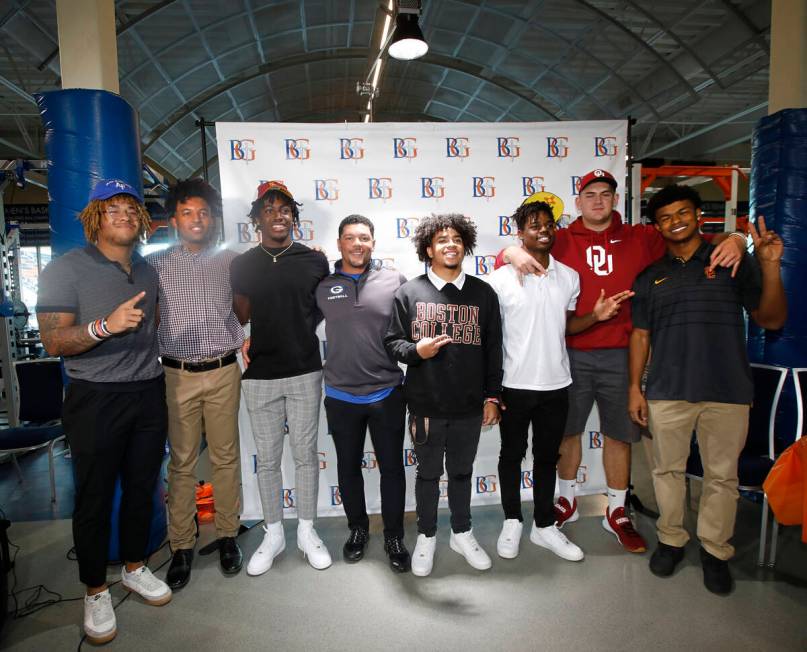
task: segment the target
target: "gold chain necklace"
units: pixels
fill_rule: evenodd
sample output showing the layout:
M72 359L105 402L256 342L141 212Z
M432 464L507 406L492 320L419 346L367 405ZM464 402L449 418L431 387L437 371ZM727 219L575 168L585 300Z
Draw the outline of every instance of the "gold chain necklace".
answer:
M273 263L276 263L278 258L288 251L294 243L293 240L287 247L277 254L273 254L264 247L262 243L259 245L262 251L273 258Z

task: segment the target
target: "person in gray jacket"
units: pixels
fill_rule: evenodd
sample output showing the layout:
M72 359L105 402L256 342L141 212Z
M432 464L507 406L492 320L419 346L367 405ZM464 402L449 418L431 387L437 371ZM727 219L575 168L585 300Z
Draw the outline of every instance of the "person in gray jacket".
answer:
M403 518L406 487L402 454L404 437L405 401L402 389L402 371L385 349L383 339L392 311L394 293L407 280L399 272L374 266L371 256L375 245L373 223L364 216L350 215L340 222L337 243L342 259L336 262L334 272L320 282L316 292L317 306L326 320L327 357L324 370L326 416L336 449L339 489L351 533L342 549L345 562L356 562L363 558L369 537L369 521L366 509L363 476L364 445L368 426L380 474L380 488L386 552L393 570L406 573L410 567L410 556L404 544Z

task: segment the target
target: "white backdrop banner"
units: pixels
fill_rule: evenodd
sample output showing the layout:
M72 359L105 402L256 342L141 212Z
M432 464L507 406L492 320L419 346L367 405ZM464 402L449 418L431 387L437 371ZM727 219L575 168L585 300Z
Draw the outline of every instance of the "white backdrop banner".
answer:
M596 167L610 171L622 183L626 174L624 147L627 137L626 121L535 123L380 123L310 124L280 123L216 123L226 246L241 252L259 242L247 216L258 185L265 180L282 180L302 205L300 226L294 234L297 241L323 247L333 263L340 219L355 212L369 217L375 224L376 248L374 255L383 266L397 268L410 279L424 272L424 265L417 260L411 238L419 219L432 213L458 212L472 217L478 228L477 250L463 262L466 272L483 278L492 271L496 252L515 241L516 226L509 218L525 197L545 189L564 200L564 225L576 216L574 204L580 177ZM500 503L497 469L500 438L497 428L484 428L474 469L473 503L482 504ZM333 442L328 432L324 407L321 411L319 444L320 468L319 515L342 515ZM244 519L261 519L262 513L255 474L255 449L248 415L243 400L240 416ZM578 475L580 494L604 492L605 480L601 465L601 438L595 409L583 437L583 459ZM378 468L369 440L364 460L367 510L379 513ZM285 515L295 516L294 465L287 443L283 461ZM416 461L408 436L402 452L407 473L407 509L414 509L414 476ZM522 474L522 497L531 500L531 452L527 453ZM444 481L441 490L441 503L446 502ZM618 210L624 214L622 196Z

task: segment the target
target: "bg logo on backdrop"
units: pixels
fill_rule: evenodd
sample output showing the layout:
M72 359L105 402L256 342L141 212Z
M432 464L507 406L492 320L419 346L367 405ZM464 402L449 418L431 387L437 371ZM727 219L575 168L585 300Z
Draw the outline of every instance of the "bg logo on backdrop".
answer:
M446 156L449 158L467 158L470 153L469 138L465 137L452 137L446 138Z
M364 156L363 138L340 138L340 158L343 160L355 160L362 159Z
M447 499L448 495L447 491L448 487L448 483L447 479L441 478L438 483L439 489L439 499Z
M543 192L545 189L543 176L528 176L526 177L522 177L522 192L524 197L528 197L538 192Z
M586 465L582 465L577 469L576 481L578 485L582 485L586 483L588 478L588 469Z
M392 257L386 257L384 258L371 258L370 262L371 268L375 270L386 269L395 269L395 259Z
M414 449L408 448L403 449L403 462L405 467L411 467L417 465L417 457Z
M496 257L492 255L481 255L474 257L475 263L475 276L481 276L488 275L494 271L495 261Z
M419 218L396 218L396 239L403 239L412 237L419 222Z
M473 176L472 179L472 183L473 197L478 198L478 197L491 198L495 196L495 178L490 176L480 177Z
M517 232L517 224L513 216L503 215L498 216L499 226L499 236L514 236Z
M534 485L534 482L531 470L522 470L521 475L521 489L532 489Z
M310 220L300 220L299 225L294 225L292 232L293 239L296 241L305 242L311 241L314 237L314 233L313 222Z
M407 137L405 138L393 138L393 158L398 159L404 158L410 160L417 157L416 138L412 137Z
M571 188L573 196L579 196L580 189L580 185L582 177L573 175L571 178Z
M618 153L617 139L614 137L598 137L594 137L594 157L615 157Z
M444 181L444 177L439 176L437 177L421 177L421 197L428 199L438 199L443 198L445 194Z
M368 470L373 470L377 468L378 464L376 456L374 450L365 451L362 460L361 468Z
M597 431L589 431L589 449L598 449L602 448L603 444L602 439L602 434Z
M331 506L337 506L342 505L342 499L340 491L338 485L330 485Z
M325 470L327 467L327 457L325 452L320 451L319 450L317 454L319 458L319 470Z
M231 160L236 161L250 161L255 160L256 152L253 139L235 139L230 141L230 148Z
M236 226L238 237L238 244L255 243L260 243L260 236L258 232L254 231L253 227L251 223L239 222Z
M512 159L520 157L519 137L497 137L497 155L501 158L508 158Z
M338 200L339 194L338 180L333 178L328 179L315 179L315 201L327 201L332 202Z
M497 492L497 476L492 474L490 475L476 477L476 494L489 493Z
M295 501L296 497L295 488L282 488L282 504L284 509L290 509L295 507Z
M286 160L306 160L310 158L310 154L311 152L309 139L303 138L296 139L285 139L285 144Z
M568 154L568 137L547 137L547 158L565 158Z
M390 177L386 177L374 178L368 178L369 192L369 199L377 199L386 200L392 198L392 181Z

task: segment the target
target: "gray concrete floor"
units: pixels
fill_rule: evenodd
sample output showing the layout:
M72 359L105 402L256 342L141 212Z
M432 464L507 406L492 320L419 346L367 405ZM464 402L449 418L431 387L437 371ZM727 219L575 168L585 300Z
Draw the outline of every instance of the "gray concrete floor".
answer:
M756 567L760 507L741 499L736 540L737 556L732 565L737 587L729 597L716 597L704 589L695 543L689 546L685 561L673 577L662 580L647 571L648 555L625 554L600 524L605 499L591 496L582 502L583 518L563 530L587 552L583 563L566 562L531 544L525 531L519 558L505 561L495 556L495 543L502 520L499 507L474 508L474 528L478 538L495 560L491 571L476 572L448 547L448 513L441 512L434 574L428 578L392 574L385 561L378 517L372 517L372 537L366 559L355 565L344 564L339 555L346 531L344 518L320 518L317 528L336 561L328 571L311 570L295 548L295 521L286 523L287 548L264 577L224 577L218 569L217 555L196 558L191 583L163 608L150 607L131 596L117 607L119 635L108 649L141 650L479 650L806 650L807 638L807 546L800 543L798 528L783 529L776 570ZM81 597L75 562L64 559L72 543L69 519L13 523L9 535L20 548L16 565L17 589L42 583L66 598ZM10 650L75 650L81 639L82 602L56 604L26 618L8 622L0 646ZM654 506L646 464L639 450L635 451L634 480L638 494L649 508ZM263 532L257 526L239 537L246 555L258 546ZM652 519L638 514L636 527L655 545ZM168 550L161 550L149 563L153 569L168 561ZM407 515L407 543L413 547L415 527L412 514ZM199 546L213 539L212 527L204 526ZM118 585L111 590L116 603L126 595Z

